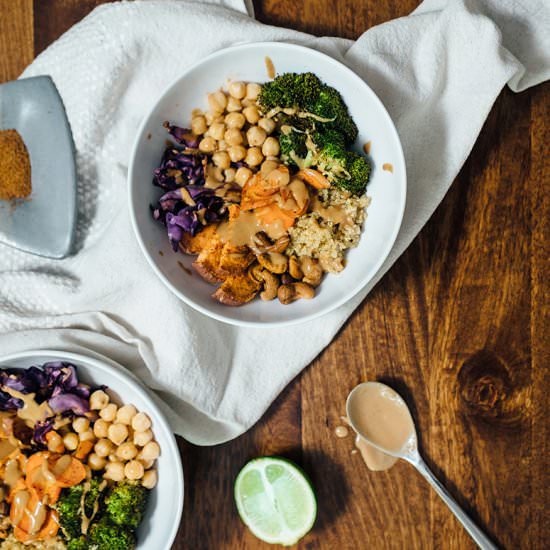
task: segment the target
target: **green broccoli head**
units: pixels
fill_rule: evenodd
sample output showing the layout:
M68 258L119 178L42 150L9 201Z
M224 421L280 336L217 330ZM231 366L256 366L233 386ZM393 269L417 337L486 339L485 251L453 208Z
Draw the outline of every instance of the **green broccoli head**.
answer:
M365 191L370 177L371 167L370 163L367 158L353 151L346 154L347 159L347 171L350 177L349 179L342 179L337 182L338 186L349 191L350 192L355 195L362 195Z
M80 536L81 537L70 539L72 540L68 541L67 546L66 545L67 550L87 550L89 549L89 545L87 540L85 536L84 535Z
M87 489L84 501L84 509L86 517L91 518L102 512L103 504L103 493L106 487L106 483L101 476L95 476L90 481L89 487Z
M149 491L139 484L125 481L126 482L120 482L115 485L106 499L106 516L115 524L132 529L136 529L142 520L147 504Z
M288 134L281 133L279 136L280 154L283 161L287 164L296 166L296 158L305 158L307 154L306 139L306 134L294 131L290 131Z
M90 548L97 550L133 550L136 545L136 538L132 530L126 527L112 523L106 515L91 526L87 541Z
M274 80L266 83L262 86L258 99L258 103L265 112L276 107L299 107L303 108L307 105L314 104L318 97L321 87L321 83L317 76L310 72L306 73L285 73L276 77Z
M81 534L82 514L81 503L83 492L83 485L81 484L63 490L61 495L55 506L59 516L59 522L61 530L67 539L78 538Z
M325 123L327 127L339 131L344 137L346 144L353 143L356 139L358 134L358 130L356 125L349 113L348 109L339 92L335 89L327 85L322 85L317 99L312 103L308 103L304 106L308 111L314 114L327 119L332 119Z

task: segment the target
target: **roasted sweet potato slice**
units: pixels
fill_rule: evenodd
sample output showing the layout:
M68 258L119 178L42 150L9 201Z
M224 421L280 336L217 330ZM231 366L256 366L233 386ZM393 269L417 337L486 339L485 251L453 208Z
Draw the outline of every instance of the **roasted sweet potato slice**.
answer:
M225 243L222 249L219 266L221 271L228 276L243 274L254 260L255 256L247 246L241 246L235 247L229 243Z
M233 306L239 306L248 302L254 298L260 289L261 285L247 275L238 275L228 277L212 296L216 300L224 305Z
M222 282L225 277L225 273L220 268L221 255L223 248L223 244L218 238L201 251L197 258L192 265L201 276L208 282L214 284Z
M188 233L184 233L183 237L179 244L180 250L186 254L193 255L199 254L217 238L217 225L208 225L194 236L192 236Z
M15 537L21 542L29 542L35 540L46 540L55 537L58 531L59 524L57 512L51 508L47 508L46 515L44 521L37 532L32 535L33 523L33 518L37 516L37 512L44 504L41 505L39 496L36 490L32 489L27 489L29 495L26 508L31 514L24 513L14 531ZM12 505L10 512L10 520L14 522L15 507Z

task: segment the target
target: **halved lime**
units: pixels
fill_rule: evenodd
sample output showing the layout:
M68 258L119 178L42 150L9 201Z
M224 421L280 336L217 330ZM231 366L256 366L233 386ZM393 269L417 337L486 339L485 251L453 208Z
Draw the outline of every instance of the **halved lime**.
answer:
M234 494L237 507L241 519L258 538L268 543L289 546L294 544L311 530L316 518L317 506L314 492L308 479L299 467L285 459L274 457L263 457L249 461L239 473L235 481Z

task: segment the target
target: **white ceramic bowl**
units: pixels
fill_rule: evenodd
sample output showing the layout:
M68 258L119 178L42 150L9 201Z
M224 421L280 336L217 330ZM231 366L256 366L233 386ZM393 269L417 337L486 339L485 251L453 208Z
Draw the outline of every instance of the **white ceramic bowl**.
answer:
M151 417L153 434L161 449L161 454L158 460L158 484L152 491L144 519L137 531L137 550L153 549L158 550L169 550L179 527L183 507L184 491L183 471L180 457L175 438L165 418L139 381L114 363L109 363L81 355L62 351L40 350L0 357L0 368L12 367L17 368L26 368L32 365L38 366L49 361L65 361L76 365L79 380L91 385L105 385L109 388L108 392L119 402L134 404L138 410L145 412Z
M254 326L288 325L306 321L331 311L353 297L372 279L389 253L397 235L404 211L406 195L406 168L400 141L394 126L382 103L364 81L347 67L330 57L311 49L287 43L250 43L218 51L191 67L165 91L139 129L130 162L129 183L131 218L139 244L154 271L174 294L191 306L209 316L231 324ZM221 305L211 298L214 288L195 273L190 277L178 262L190 269L193 258L172 251L163 226L152 219L149 206L157 201L163 190L152 186L152 172L159 165L168 135L162 124L166 120L189 128L192 108L207 108L207 93L217 89L229 79L260 82L267 81L265 56L271 57L277 73L311 71L341 93L359 129L359 135L356 145L358 151L365 142L372 142L371 153L374 168L367 194L372 198L359 247L348 251L346 268L338 275L330 274L325 277L313 300L302 300L289 305L282 305L278 301L264 302L258 299L238 308ZM393 165L393 173L382 169L384 162Z

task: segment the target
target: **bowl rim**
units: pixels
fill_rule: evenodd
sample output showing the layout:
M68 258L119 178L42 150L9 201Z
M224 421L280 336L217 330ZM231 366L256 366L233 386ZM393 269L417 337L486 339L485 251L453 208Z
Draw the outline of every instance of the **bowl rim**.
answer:
M316 319L333 311L349 301L363 290L369 282L373 280L393 248L401 227L405 211L407 192L407 179L405 158L400 138L393 121L379 97L361 77L345 64L324 53L309 47L288 42L263 41L242 43L220 49L197 61L166 86L154 104L141 121L135 138L130 157L128 173L128 192L131 223L140 248L151 268L170 291L185 303L206 316L231 325L256 328L267 328L298 325ZM136 155L146 127L151 116L163 99L185 80L190 73L202 64L232 52L238 52L242 50L267 47L283 50L305 50L346 73L359 86L363 87L380 109L383 115L387 120L389 129L396 140L398 157L404 172L397 182L403 191L395 224L391 236L388 240L383 252L374 266L347 292L338 299L318 311L294 319L277 321L253 321L236 319L213 311L201 305L175 287L161 271L152 255L147 251L137 220L134 205L134 170ZM263 51L265 56L270 52Z
M176 517L180 519L174 523L166 540L166 549L171 548L180 526L182 516L184 500L184 480L183 467L180 454L174 434L165 416L145 389L142 382L131 372L126 372L123 366L108 358L99 359L85 354L51 349L39 349L18 352L0 356L0 368L4 368L1 364L9 361L30 359L34 357L45 356L54 356L74 363L78 367L79 363L92 366L94 372L107 372L122 383L132 387L137 394L148 403L148 407L153 410L160 420L160 428L168 436L166 442L169 448L169 453L173 455L176 461L174 465L177 472L170 472L177 478L173 481L178 487L177 491L180 496L173 505L176 506Z

